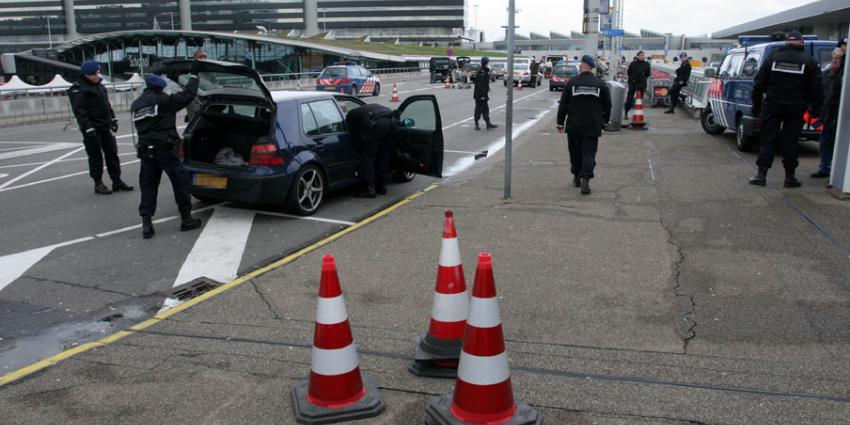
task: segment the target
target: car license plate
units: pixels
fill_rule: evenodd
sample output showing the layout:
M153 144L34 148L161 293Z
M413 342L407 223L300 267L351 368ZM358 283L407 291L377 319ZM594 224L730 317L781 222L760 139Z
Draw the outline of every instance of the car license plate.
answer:
M228 178L226 176L222 176L207 174L193 174L193 185L199 187L215 189L227 189Z
M324 87L324 90L331 91L335 91L336 89L335 87L331 86L328 86Z

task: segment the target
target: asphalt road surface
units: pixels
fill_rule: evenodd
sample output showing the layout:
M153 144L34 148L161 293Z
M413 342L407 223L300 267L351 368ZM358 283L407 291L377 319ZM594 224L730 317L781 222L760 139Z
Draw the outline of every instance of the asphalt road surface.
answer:
M195 215L204 220L204 228L189 232L178 232L179 221L169 182L164 176L160 191L155 238L142 240L137 208L139 200L138 181L139 164L133 149L127 114L120 116L119 150L124 180L137 189L105 196L94 195L79 132L62 122L3 129L0 138L0 225L3 229L0 247L0 376L82 343L99 338L149 318L161 309L176 287L204 276L220 283L231 280L350 225L392 203L435 182L432 178L417 177L412 183L390 185L388 195L370 200L353 198L350 191L331 194L315 217L294 217L279 208L194 202ZM488 160L479 154L487 150L490 155L503 148L506 93L500 81L492 85L491 116L500 129L474 132L472 118L474 106L471 89L447 89L423 79L398 83L401 100L416 94L435 94L439 100L445 140L444 172L447 179L460 174L475 162ZM544 87L515 92L514 137L522 138L526 129L543 119L555 120L552 113L560 96ZM389 105L392 82L385 80L382 96L363 100Z

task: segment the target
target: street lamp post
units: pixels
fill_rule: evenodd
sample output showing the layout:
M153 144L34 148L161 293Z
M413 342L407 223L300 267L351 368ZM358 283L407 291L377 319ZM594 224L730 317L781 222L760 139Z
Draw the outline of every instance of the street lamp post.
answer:
M516 10L515 0L509 0L508 13L507 42L507 84L506 122L505 125L506 130L505 143L505 164L504 199L511 199L512 163L513 103L513 87L514 53L515 18Z
M52 37L50 21L50 17L49 15L46 17L47 21L47 29L48 35L49 49L53 50L52 49Z

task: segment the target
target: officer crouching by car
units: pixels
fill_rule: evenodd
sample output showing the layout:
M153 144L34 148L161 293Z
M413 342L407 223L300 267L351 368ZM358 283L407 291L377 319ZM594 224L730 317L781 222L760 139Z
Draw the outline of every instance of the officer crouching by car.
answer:
M394 151L393 138L393 111L385 106L374 104L367 104L349 112L346 117L346 124L355 141L358 155L357 162L357 172L362 186L353 196L361 198L374 198L379 194L386 194L385 179L392 166L392 155Z
M594 177L595 161L599 138L602 134L602 130L610 118L612 104L609 89L605 83L592 73L596 65L594 58L588 54L581 58L579 75L569 80L563 91L558 112L557 123L558 131L567 133L573 182L575 187L580 187L583 195L591 194L589 180Z
M189 105L196 96L199 82L197 75L197 61L191 67L191 75L185 88L179 93L171 95L162 92L167 86L167 80L153 73L145 78L146 88L140 97L134 101L131 107L131 117L138 133L137 153L141 163L140 175L141 199L139 210L143 225L142 230L143 238L147 239L152 238L155 232L152 221L156 208L158 189L163 171L167 174L170 180L181 217L180 231L187 231L201 227L201 220L191 217L190 173L184 167L178 154L179 145L181 140L176 128L176 118L177 112Z
M766 186L766 175L773 162L776 149L781 144L783 152L783 163L785 170L784 188L796 188L802 185L795 175L799 157L799 148L798 141L804 122L804 115L809 105L813 107L815 116L819 116L822 86L820 66L804 51L802 35L795 31L787 36L785 46L771 53L759 70L755 78L752 93L752 116L760 117L761 125L760 135L761 141L760 153L757 160L758 173L748 181L751 185Z

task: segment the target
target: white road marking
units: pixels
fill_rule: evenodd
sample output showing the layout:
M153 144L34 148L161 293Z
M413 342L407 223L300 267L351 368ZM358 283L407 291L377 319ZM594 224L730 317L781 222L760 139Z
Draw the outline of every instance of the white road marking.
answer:
M85 149L85 147L80 147L53 160L41 165L6 182L0 185L0 191L2 191L13 183L25 178L47 167L80 151Z
M470 117L463 120L445 126L441 129L444 131L462 124L473 120L475 117ZM513 103L515 104L519 102L546 92L544 91L540 91L535 93L518 99L514 99ZM502 105L495 108L491 109L490 113L501 110L506 108L507 103Z
M448 153L464 154L471 155L476 155L482 152L473 152L465 151L449 150L445 150L445 148L443 152Z
M21 276L30 268L41 260L56 248L67 246L94 239L93 237L86 237L45 247L30 250L0 257L0 290L3 289Z
M0 174L0 178L5 178L9 176L9 174Z
M89 174L89 171L84 171L80 172L74 173L50 178L38 181L23 184L15 186L7 187L0 186L0 193L13 190L32 186L50 182L69 178L81 175L85 175ZM122 162L120 165L122 166L137 163L141 161L137 159L132 161Z
M102 238L118 234L123 233L141 228L141 224L138 224L94 235L98 238ZM222 202L193 210L193 213L199 213L225 205L227 203ZM180 217L175 215L155 220L153 220L153 224L158 224L174 220Z
M399 91L399 95L404 94L423 91L430 90L432 90L437 88L439 87L424 87L426 88L421 88L412 90L404 91Z
M34 166L43 164L47 161L41 161L43 162L38 162L0 166L0 169L21 167L28 166ZM86 161L89 159L86 157L84 158L74 158L66 159L59 161L61 163L79 161ZM119 153L118 156L123 156L136 155L136 152L130 152L126 153Z
M300 216L283 213L272 212L268 211L256 210L250 210L257 214L278 217L297 219L309 221L313 221L340 225L351 226L355 224L354 222L323 218L311 216Z
M215 209L212 215L208 220L178 274L173 286L177 286L200 277L206 277L220 281L228 281L236 278L237 274L252 226L255 215L253 211L223 207Z
M2 153L0 153L0 160L10 159L56 151L69 149L80 146L78 143L57 143L44 146L20 149L21 148L15 148L18 150Z

